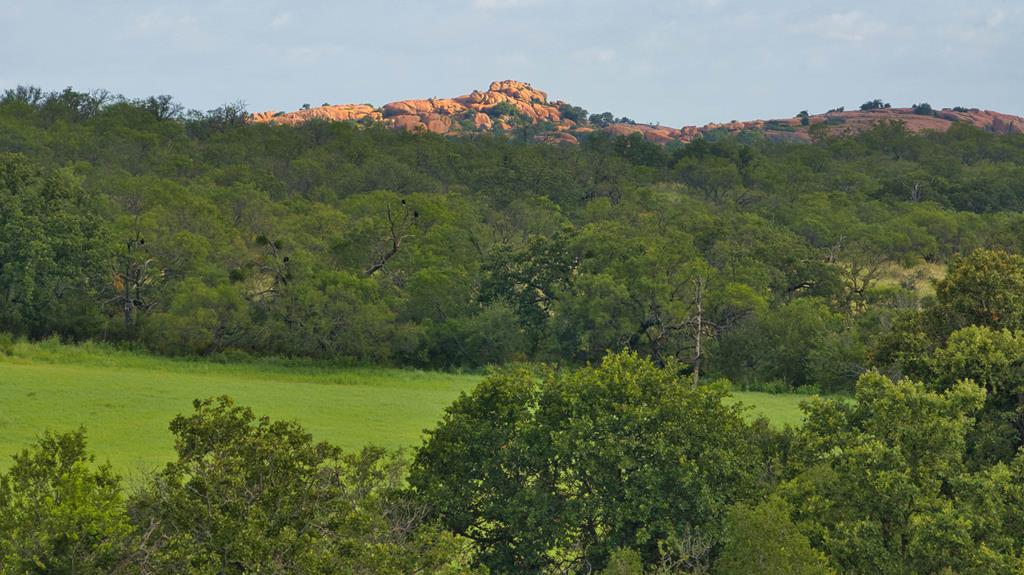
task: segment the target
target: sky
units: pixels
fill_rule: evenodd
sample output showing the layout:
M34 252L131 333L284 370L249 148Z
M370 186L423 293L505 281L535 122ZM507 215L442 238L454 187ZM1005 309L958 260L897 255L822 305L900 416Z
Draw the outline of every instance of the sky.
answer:
M502 79L526 80L550 96L596 112L607 111L639 121L676 126L749 119L791 117L801 110L819 112L880 98L900 107L928 101L935 107L968 106L1024 115L1024 0L919 1L747 0L574 0L298 1L0 0L0 90L28 84L50 89L106 90L134 98L169 93L188 108L211 109L227 102L244 101L249 111L292 110L306 103L386 103L398 99L459 96Z

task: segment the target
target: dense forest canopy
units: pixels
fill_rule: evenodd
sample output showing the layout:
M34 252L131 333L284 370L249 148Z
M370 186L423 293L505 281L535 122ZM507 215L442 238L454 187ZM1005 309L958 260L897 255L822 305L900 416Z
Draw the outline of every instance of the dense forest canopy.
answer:
M847 389L870 362L872 345L902 311L916 308L930 295L929 283L953 257L984 247L1020 252L1024 202L1024 136L998 136L964 125L942 133L910 134L897 123L884 123L857 137L818 136L812 145L727 140L669 147L598 133L578 146L551 146L491 136L448 138L315 120L296 127L245 124L242 105L189 113L167 96L132 101L104 94L18 88L0 99L0 299L0 328L21 335L136 342L164 354L210 354L229 350L438 367L471 366L520 360L594 361L610 350L629 347L662 363L672 358L743 385Z

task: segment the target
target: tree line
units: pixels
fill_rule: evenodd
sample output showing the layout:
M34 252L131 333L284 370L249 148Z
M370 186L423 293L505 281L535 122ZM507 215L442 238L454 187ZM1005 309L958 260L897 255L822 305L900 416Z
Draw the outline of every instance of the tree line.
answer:
M189 113L167 96L133 100L100 94L18 88L0 98L0 318L0 330L31 338L100 339L176 355L267 354L446 368L528 361L597 362L607 350L630 348L662 365L674 359L747 388L849 390L877 353L875 344L902 315L932 298L929 272L979 248L1021 251L1024 136L998 136L961 124L944 133L909 134L900 123L883 123L858 136L818 132L812 145L776 143L743 137L671 147L597 132L577 146L550 146L485 135L455 139L339 123L309 122L297 127L245 125L243 105Z

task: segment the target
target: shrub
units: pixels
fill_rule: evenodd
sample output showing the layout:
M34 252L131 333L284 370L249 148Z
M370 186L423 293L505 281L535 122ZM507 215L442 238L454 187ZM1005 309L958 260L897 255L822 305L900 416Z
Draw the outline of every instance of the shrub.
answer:
M773 120L765 123L765 128L770 130L777 131L792 132L796 131L795 128L783 122Z
M577 124L584 124L588 122L588 110L564 102L559 105L559 111L562 117L562 118L573 121Z
M806 384L798 387L794 390L796 394L810 396L817 395L821 395L821 389L819 385L813 384Z
M99 574L112 572L118 564L130 529L118 478L106 464L94 469L92 456L87 453L84 430L61 434L47 433L33 446L14 456L14 465L7 474L0 476L0 573L68 573Z
M786 394L792 391L790 387L784 380L778 379L773 379L766 381L750 381L743 386L743 391L750 391L774 394Z
M860 106L860 110L865 111L880 109L886 109L891 108L890 104L882 101L881 99L876 99L871 101L866 102Z
M12 355L14 350L15 340L11 334L4 332L0 332L0 355L8 356Z
M501 102L486 110L486 114L493 118L497 118L505 116L519 116L519 110L513 105L507 102Z
M914 104L912 108L914 113L915 114L920 115L931 116L935 114L933 109L930 104L926 103L921 103L919 104Z
M225 398L195 402L193 414L175 417L171 424L178 459L168 465L131 501L132 519L144 533L134 561L159 573L367 573L394 575L401 573L460 573L460 542L423 520L427 512L403 489L404 459L379 449L369 448L348 456L332 445L316 442L298 423L268 420Z
M626 548L622 548L614 551L610 556L607 567L599 573L602 575L644 575L644 571L642 559L639 553L632 549Z

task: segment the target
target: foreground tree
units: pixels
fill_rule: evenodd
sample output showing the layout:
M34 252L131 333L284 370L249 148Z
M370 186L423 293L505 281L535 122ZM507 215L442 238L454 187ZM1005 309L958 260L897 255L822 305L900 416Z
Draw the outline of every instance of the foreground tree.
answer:
M46 434L33 446L14 456L14 464L8 473L0 475L0 575L40 574L65 574L98 575L113 572L121 563L126 537L130 531L119 480L108 465L94 466L92 456L87 454L84 431L61 434Z
M936 302L923 310L904 315L882 341L877 354L878 359L896 372L927 382L934 389L944 392L964 380L987 390L985 407L978 415L978 423L969 433L968 449L972 463L979 465L998 461L1009 462L1024 443L1024 388L1021 384L1024 364L1024 257L997 250L977 250L952 262L947 276L936 283Z
M796 438L795 478L781 487L780 494L794 506L794 519L815 547L824 552L845 573L874 573L900 575L918 573L1018 573L1024 566L1018 537L1021 514L1015 503L1021 490L1005 464L971 473L966 464L968 436L985 399L985 390L970 382L960 382L940 394L930 391L922 384L905 381L895 382L874 372L861 377L857 385L856 404L835 400L813 400L807 407L807 422Z
M933 388L941 391L952 388L962 381L977 385L986 391L985 406L978 415L978 422L969 435L968 448L972 462L979 465L1000 461L1009 462L1024 443L1024 334L1007 330L995 330L982 326L971 326L952 333L944 346L923 359L927 376Z
M739 406L723 404L724 392L712 387L692 387L675 363L661 369L632 353L609 354L599 366L547 374L542 384L530 371L507 371L495 374L453 404L417 455L409 481L450 530L476 541L477 560L495 573L530 573L553 569L571 572L603 568L615 548L634 548L649 565L662 558L659 546L688 528L715 533L729 504L754 491L758 460Z
M337 447L313 442L310 435L295 423L257 418L250 409L234 405L230 399L196 401L194 414L176 417L171 423L178 458L157 475L153 483L131 501L131 512L140 551L131 559L143 572L156 573L395 573L460 573L460 545L455 539L424 521L426 509L408 497L402 486L404 462L378 449L368 449L357 455L343 455Z

